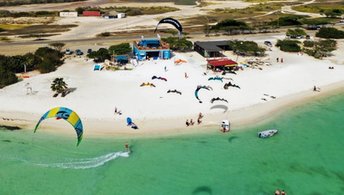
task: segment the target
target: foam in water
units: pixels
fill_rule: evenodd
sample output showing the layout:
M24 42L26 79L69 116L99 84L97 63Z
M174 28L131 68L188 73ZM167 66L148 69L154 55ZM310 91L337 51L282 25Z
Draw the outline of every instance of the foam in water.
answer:
M97 157L93 158L81 159L75 161L67 162L54 163L46 164L35 164L37 165L46 167L50 167L68 169L86 169L95 168L101 166L110 161L120 157L129 157L129 153L127 152L123 152L119 151L121 152L115 152L107 154Z

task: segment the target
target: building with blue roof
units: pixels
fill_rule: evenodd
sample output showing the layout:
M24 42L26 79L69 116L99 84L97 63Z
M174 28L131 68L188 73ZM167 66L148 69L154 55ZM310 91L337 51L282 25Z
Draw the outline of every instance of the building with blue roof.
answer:
M133 53L135 57L139 60L144 60L152 58L155 59L170 59L172 55L171 56L171 51L168 43L164 42L159 39L155 38L151 39L142 39L139 41L134 41L133 44Z

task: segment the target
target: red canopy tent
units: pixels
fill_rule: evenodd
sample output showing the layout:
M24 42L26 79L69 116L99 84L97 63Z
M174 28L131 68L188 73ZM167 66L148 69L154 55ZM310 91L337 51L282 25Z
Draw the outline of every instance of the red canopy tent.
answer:
M207 60L208 64L208 68L212 69L219 68L229 67L233 67L237 66L238 63L230 59L226 58L220 58L222 59L217 59Z

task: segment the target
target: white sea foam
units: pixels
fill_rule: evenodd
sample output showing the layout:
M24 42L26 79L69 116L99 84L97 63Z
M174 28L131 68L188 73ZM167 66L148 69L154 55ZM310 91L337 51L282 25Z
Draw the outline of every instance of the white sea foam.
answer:
M46 163L37 164L37 165L46 167L50 167L68 169L87 169L99 167L112 160L116 159L120 157L129 157L129 153L127 152L115 152L107 154L98 157L92 158L82 159L74 160L66 162L52 163Z

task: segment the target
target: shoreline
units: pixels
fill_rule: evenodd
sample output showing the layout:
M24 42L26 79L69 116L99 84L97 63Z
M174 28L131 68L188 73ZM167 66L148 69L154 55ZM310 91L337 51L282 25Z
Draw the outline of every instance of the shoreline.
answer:
M237 131L266 123L274 119L284 113L299 106L339 94L344 92L344 81L338 82L321 87L321 92L305 91L281 97L271 101L257 104L243 108L226 112L222 114L217 113L205 115L203 124L190 127L185 126L185 119L192 117L187 115L183 116L154 119L155 118L134 121L139 125L140 129L134 130L118 122L118 119L111 120L107 119L83 119L84 130L84 137L106 137L113 136L119 138L152 138L176 136L185 135L213 133L218 131L220 134L219 125L221 120L228 118L231 123L232 131ZM19 112L4 112L0 111L0 125L7 126L16 126L26 130L33 130L40 117L36 114ZM56 123L53 118L42 123L40 129L50 133L76 136L71 126L67 123Z

